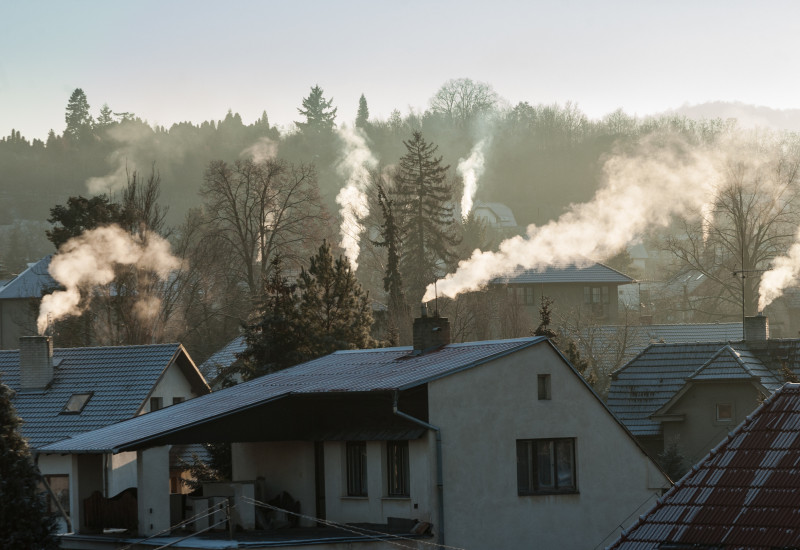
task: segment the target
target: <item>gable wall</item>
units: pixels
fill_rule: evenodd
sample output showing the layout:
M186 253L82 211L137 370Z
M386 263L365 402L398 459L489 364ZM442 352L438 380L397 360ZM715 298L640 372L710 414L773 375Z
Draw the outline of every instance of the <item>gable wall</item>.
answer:
M33 306L33 301L29 299L6 299L0 301L0 349L9 350L14 350L19 349L19 338L22 336L30 336L36 334L36 312Z
M170 406L174 397L183 397L187 400L197 396L193 392L190 384L177 364L174 362L169 365L162 377L158 382L151 393L150 397L161 397L163 402L164 408ZM142 412L150 412L150 403L149 401L144 404Z
M574 373L548 345L541 344L429 384L430 422L441 428L444 460L444 495L446 544L459 547L509 549L525 547L554 548L593 548L602 543L621 524L628 525L643 511L652 505L666 480L638 446ZM575 438L577 494L519 496L517 489L516 440L521 439L558 438ZM552 400L540 402L537 397L537 374L551 374Z

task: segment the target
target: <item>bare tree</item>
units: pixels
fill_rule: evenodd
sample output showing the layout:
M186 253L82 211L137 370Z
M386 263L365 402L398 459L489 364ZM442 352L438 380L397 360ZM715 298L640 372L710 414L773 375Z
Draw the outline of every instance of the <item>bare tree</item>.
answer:
M498 96L492 87L487 83L474 81L467 78L447 80L430 100L430 110L434 113L441 115L462 127L467 125L478 116L488 114L496 108L498 101Z
M272 159L263 162L237 161L232 165L219 161L212 162L206 171L201 193L205 200L205 233L209 238L221 240L228 248L234 259L229 266L247 286L252 297L258 297L262 281L269 277L273 255L279 252L285 262L299 264L309 256L315 245L314 232L324 227L323 212L319 197L315 169L309 165L295 165L279 160Z

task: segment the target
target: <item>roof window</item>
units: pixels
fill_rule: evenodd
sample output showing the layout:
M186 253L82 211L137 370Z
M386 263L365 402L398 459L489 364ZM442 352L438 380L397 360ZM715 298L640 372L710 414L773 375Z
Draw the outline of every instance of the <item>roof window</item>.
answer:
M92 396L94 392L88 392L86 393L77 393L72 395L64 408L61 412L63 414L80 414Z

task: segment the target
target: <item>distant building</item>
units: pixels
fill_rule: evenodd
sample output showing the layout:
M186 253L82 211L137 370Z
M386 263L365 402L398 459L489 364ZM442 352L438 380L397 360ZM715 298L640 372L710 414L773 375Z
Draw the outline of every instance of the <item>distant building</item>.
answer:
M52 256L48 255L37 262L29 264L27 268L18 275L0 286L0 349L17 349L20 337L36 335L37 331L36 323L41 299L45 293L59 288L59 284L51 277L48 271Z
M474 202L473 211L475 218L483 221L491 227L498 229L509 231L516 231L518 227L513 211L506 205L500 203L484 202L479 200Z

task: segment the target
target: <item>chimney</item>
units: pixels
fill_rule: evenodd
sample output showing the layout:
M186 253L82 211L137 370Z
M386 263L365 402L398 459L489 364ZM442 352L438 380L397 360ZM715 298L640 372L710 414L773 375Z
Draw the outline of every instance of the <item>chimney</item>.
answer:
M744 319L744 339L747 344L765 344L769 338L769 328L768 317L764 316L762 312L755 316L746 316Z
M422 354L450 343L450 327L448 319L439 316L437 311L432 317L428 317L427 312L427 306L422 303L421 316L414 320L413 329L413 345L415 354Z
M20 384L22 389L45 389L53 379L53 351L52 338L48 336L22 336L20 340Z

